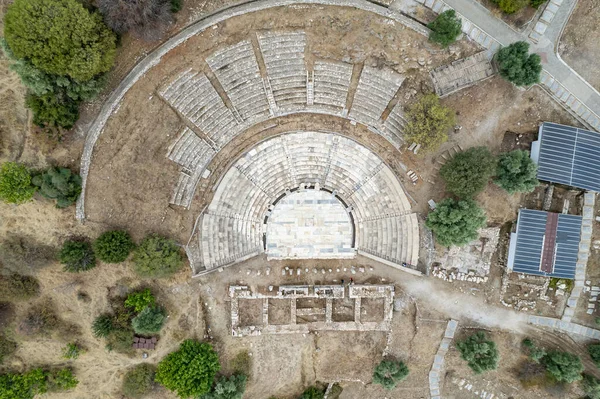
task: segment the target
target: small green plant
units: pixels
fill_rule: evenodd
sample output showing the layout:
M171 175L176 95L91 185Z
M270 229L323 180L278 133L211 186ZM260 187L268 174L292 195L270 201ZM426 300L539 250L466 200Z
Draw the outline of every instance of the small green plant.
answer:
M579 356L571 353L559 351L551 351L542 359L542 363L553 378L557 381L571 383L582 379L581 373L584 371L584 367Z
M135 270L140 276L154 278L165 277L169 276L179 270L183 265L183 260L180 249L172 240L155 235L150 235L144 239L135 252L133 258Z
M533 342L530 338L525 338L522 342L523 347L530 349L534 347L535 346Z
M68 359L76 359L84 352L82 347L80 346L76 343L68 343L64 349L63 347L63 358Z
M47 198L56 200L56 208L64 208L73 204L78 198L82 189L81 185L82 181L79 175L72 173L68 168L51 168L42 174L34 176L32 180L33 184L38 187L40 194Z
M529 1L527 0L498 0L498 5L501 10L505 13L508 14L512 14L526 7Z
M94 243L94 250L100 260L106 263L119 263L125 261L134 247L133 241L128 233L124 231L117 231L109 231L102 234L98 238Z
M461 20L456 15L456 11L451 9L443 12L432 22L426 26L432 30L428 40L439 44L443 47L447 47L456 41L457 37L461 34L462 24Z
M92 325L92 331L94 336L98 338L105 338L114 330L112 318L109 314L104 314L97 317L94 321Z
M166 314L160 307L152 306L146 306L132 321L132 327L137 334L148 335L158 333L162 327L166 319Z
M158 365L155 380L168 389L177 393L179 397L184 398L200 396L209 392L213 383L216 374L220 368L218 355L210 344L200 342L193 340L184 340L178 350L167 355Z
M587 348L588 352L592 360L597 367L600 368L600 344L591 344L587 346Z
M236 374L229 377L222 376L216 383L211 392L200 397L200 399L242 399L246 387L247 377L241 374Z
M40 292L40 288L38 280L35 277L22 275L13 273L6 276L0 274L0 300L13 301L24 301L38 296Z
M156 370L155 366L147 363L143 363L135 366L128 370L124 378L122 388L122 392L126 397L134 399L142 398L153 390L155 385L154 380Z
M56 392L69 390L74 388L78 385L79 381L74 377L71 369L65 368L66 369L51 370L47 375L47 390L50 392Z
M35 188L31 183L32 177L28 169L22 164L11 162L5 162L0 168L0 200L9 203L20 204L28 201L32 199L35 192Z
M309 387L304 391L300 397L300 399L323 399L324 397L324 391L315 386L310 386L312 387Z
M141 312L145 308L149 306L153 306L155 303L155 299L151 292L149 288L136 292L130 293L124 303L126 307L132 308L137 313Z
M78 272L90 270L96 266L96 258L92 248L91 244L85 241L73 240L68 240L64 243L59 255L59 259L64 266L64 270L70 272Z
M170 7L172 13L176 13L180 11L182 7L182 0L172 0L170 1L171 7L171 9Z
M393 390L397 384L403 381L409 375L409 371L406 365L402 361L388 360L382 360L376 367L373 374L373 382L381 385L388 390Z
M235 374L242 374L250 377L251 369L251 358L249 352L245 350L238 353L235 358L231 362L231 368Z
M489 340L484 332L479 331L464 340L457 343L456 345L461 354L462 358L467 361L469 366L477 375L489 370L494 370L498 367L499 357L498 351L494 342Z

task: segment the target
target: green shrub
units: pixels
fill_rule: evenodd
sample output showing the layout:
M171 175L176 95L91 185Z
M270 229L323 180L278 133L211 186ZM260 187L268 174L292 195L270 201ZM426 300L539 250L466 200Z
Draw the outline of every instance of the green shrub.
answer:
M45 393L47 390L47 375L42 369L38 368L21 374L8 372L4 374L0 374L0 399L32 399L35 395Z
M156 368L153 364L143 363L135 366L128 370L124 378L122 388L122 392L126 397L135 399L143 397L149 393L154 389L154 380Z
M538 7L543 4L548 0L530 0L529 3L530 6L534 8L538 8Z
M530 349L529 357L536 363L540 363L541 361L547 353L544 348L540 348L535 346Z
M158 365L156 376L155 380L164 386L168 389L177 393L179 397L184 398L203 395L209 392L216 374L220 368L218 356L210 344L200 342L193 340L185 340L177 351L171 353L164 358Z
M100 12L103 14L104 20L111 29L116 33L120 35L130 32L137 37L147 41L159 40L169 26L173 19L171 10L172 6L169 0L138 0L134 1L124 0L97 0L96 3Z
M540 74L542 69L540 56L536 54L529 54L529 43L522 41L518 41L506 47L501 48L496 55L496 59L500 75L517 86L529 86L539 82Z
M407 142L415 142L421 145L423 151L431 151L437 148L448 139L447 131L455 124L455 115L454 111L447 107L441 105L439 97L434 94L428 94L423 96L415 103L408 107L406 114L407 122L404 129L405 136Z
M104 338L108 336L114 329L112 318L109 314L104 314L97 317L94 321L92 325L92 331L94 336L98 338Z
M587 346L587 348L588 352L592 360L597 367L600 368L600 344L591 344Z
M109 231L102 234L94 243L94 250L100 260L106 263L119 263L125 261L134 247L134 244L128 232L115 230L117 231Z
M141 312L145 308L149 306L153 306L155 303L155 299L151 292L149 288L136 292L130 293L124 303L125 306L133 309L136 313Z
M523 347L530 349L536 346L534 344L533 342L530 338L525 338L522 342Z
M511 194L518 192L531 192L540 184L536 177L538 168L536 163L530 157L528 151L516 150L508 153L501 154L498 160L496 174L494 180L496 184Z
M76 343L68 343L64 349L63 347L63 358L68 359L77 359L84 351L82 347Z
M31 336L41 335L42 336L48 336L55 331L59 330L63 325L56 313L55 308L50 301L47 300L31 306L19 326L19 332L24 335Z
M171 9L170 7L172 13L176 13L180 11L182 7L182 0L172 0L170 1L171 7Z
M521 10L522 9L527 6L529 0L499 0L498 3L499 8L505 13L510 14L514 13Z
M234 359L232 359L230 366L234 374L240 374L250 376L251 372L251 358L249 352L245 350L238 353Z
M32 179L32 183L39 188L39 192L45 197L51 199L55 199L57 208L64 208L69 206L77 201L82 189L81 185L82 181L80 176L72 173L69 169L63 168L51 168L42 174L36 176Z
M166 314L160 307L152 306L146 306L132 321L132 327L137 334L148 335L158 333L162 327L166 319Z
M30 237L12 235L5 238L0 244L0 258L4 267L14 272L22 271L26 269L34 272L51 264L56 258L56 248L43 244Z
M112 330L107 337L107 342L106 346L107 350L111 351L115 351L121 353L128 353L132 351L132 347L134 335L134 331L130 328L123 329L123 328Z
M35 192L35 188L31 182L32 179L31 174L27 168L22 164L11 162L5 162L0 168L0 200L10 203L20 204L31 200Z
M307 388L302 394L299 399L324 399L324 394L323 390L318 388L314 386L310 386L312 387Z
M490 178L496 171L496 162L493 156L486 147L473 147L456 154L445 164L440 168L440 174L445 181L447 190L451 192L460 198L472 198L481 192L485 189Z
M30 60L34 66L48 73L69 77L78 81L86 81L112 68L116 52L116 36L105 26L99 13L89 13L77 0L16 0L8 9L4 18L4 36L9 47L17 58Z
M14 273L7 276L0 275L0 300L17 301L22 301L30 299L39 295L40 291L39 281L35 277L22 275Z
M479 331L464 340L457 343L456 345L461 354L462 358L467 361L469 366L477 375L489 370L494 370L498 367L499 355L498 351L494 342L489 340L484 332Z
M66 368L64 369L59 369L50 371L47 375L47 390L50 392L56 392L69 390L74 388L78 385L79 381L74 377L71 369Z
M397 384L406 379L409 373L407 366L402 361L386 360L382 360L376 367L373 374L373 382L381 385L388 390L393 390Z
M64 267L64 271L75 272L86 271L96 267L96 259L92 247L88 242L76 240L67 240L64 244L59 254L59 258Z
M450 198L446 198L437 204L436 209L428 214L426 222L426 226L433 231L435 235L435 239L440 245L447 246L462 246L478 238L478 229L485 226L486 222L486 217L484 211L472 200L466 200L456 201Z
M27 108L31 109L33 114L33 122L40 127L45 128L45 127L52 128L58 127L66 129L72 128L78 119L79 115L78 102L75 101L68 97L60 96L50 93L39 96L29 92L25 101Z
M576 355L571 353L559 351L551 351L542 359L542 363L553 378L557 381L571 383L582 379L581 373L585 370L580 358Z
M220 378L212 389L210 393L201 396L200 399L242 399L246 387L247 377L241 374L236 374L228 378L224 376Z
M462 33L462 22L456 15L456 11L451 9L443 12L432 22L427 25L432 31L428 39L445 47L446 47L455 42L457 37Z
M582 386L587 399L600 399L600 380L594 376L586 374L583 378Z
M143 277L150 277L152 278L169 276L179 270L183 266L183 261L180 249L172 240L155 235L150 235L143 240L139 247L135 251L133 259L136 272Z
M9 338L4 334L0 332L0 364L2 364L3 360L13 354L16 350L18 346L16 342Z

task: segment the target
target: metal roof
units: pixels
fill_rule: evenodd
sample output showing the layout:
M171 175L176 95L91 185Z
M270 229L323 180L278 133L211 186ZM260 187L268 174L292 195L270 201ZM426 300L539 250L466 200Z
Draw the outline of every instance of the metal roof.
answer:
M545 235L547 230L548 212L535 210L522 209L519 213L515 238L510 239L516 239L516 245L511 245L515 250L512 263L512 270L516 272L543 276L573 279L575 275L575 271L579 248L582 218L576 215L558 214L558 222L556 230L553 271L549 273L541 271L542 255L545 243Z
M600 134L598 133L574 127L545 122L541 125L539 138L540 150L538 160L538 179L551 182L563 184L593 191L600 191Z

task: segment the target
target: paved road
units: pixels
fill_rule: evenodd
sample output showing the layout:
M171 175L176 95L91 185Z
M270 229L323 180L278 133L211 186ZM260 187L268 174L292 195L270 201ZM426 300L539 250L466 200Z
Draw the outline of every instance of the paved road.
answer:
M538 43L533 42L526 34L518 32L492 14L476 0L442 0L448 5L504 46L517 41L526 41L530 43L532 51L541 55L543 68L549 73L573 95L597 115L600 115L600 93L596 90L557 56L557 45L564 27L568 21L570 15L578 0L564 0L548 28ZM566 108L570 108L567 104L561 103Z

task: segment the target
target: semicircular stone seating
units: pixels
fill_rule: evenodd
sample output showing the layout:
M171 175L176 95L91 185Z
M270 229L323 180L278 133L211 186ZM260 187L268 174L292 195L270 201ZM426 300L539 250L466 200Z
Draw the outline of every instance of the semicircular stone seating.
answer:
M266 247L262 236L267 231L265 222L276 204L282 197L298 190L319 189L331 192L338 197L352 216L356 237L355 248L358 252L389 263L416 265L418 260L419 240L419 228L416 214L411 211L409 202L396 176L380 158L359 143L334 133L314 132L296 132L283 134L260 143L240 157L225 174L218 185L211 203L202 215L197 234L199 253L193 256L200 264L193 267L197 271L209 271L241 261L264 252Z
M393 103L405 77L389 68L357 67L349 63L333 60L316 60L309 71L304 56L310 46L305 31L289 32L260 32L255 35L258 46L253 46L252 38L219 49L206 57L206 64L186 69L158 89L158 95L178 113L186 125L166 155L182 167L172 195L171 204L189 208L198 182L212 173L207 168L216 153L250 126L278 116L302 112L313 112L345 117L365 125L373 132L382 136L398 149L403 145L402 134L404 123L401 106ZM297 177L302 179L318 172L299 170ZM357 82L353 89L351 81ZM351 99L348 93L355 93ZM361 74L353 79L353 74Z

